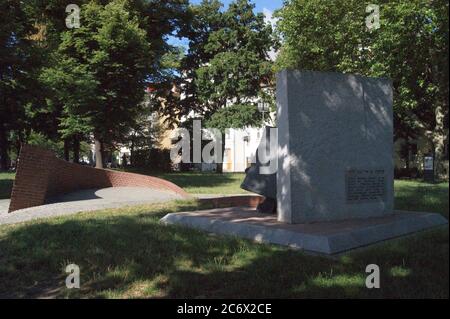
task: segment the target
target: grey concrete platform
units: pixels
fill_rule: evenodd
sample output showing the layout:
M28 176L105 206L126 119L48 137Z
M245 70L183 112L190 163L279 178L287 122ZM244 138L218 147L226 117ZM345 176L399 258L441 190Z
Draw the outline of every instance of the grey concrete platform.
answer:
M161 219L162 223L181 225L219 234L233 235L250 239L258 242L278 244L321 254L335 254L389 239L409 234L442 225L447 225L448 221L439 214L432 213L397 211L393 215L382 217L376 217L365 219L358 219L330 222L321 222L305 224L287 224L278 222L275 215L268 215L260 214L251 208L243 207L233 207L199 211L174 213L168 214Z

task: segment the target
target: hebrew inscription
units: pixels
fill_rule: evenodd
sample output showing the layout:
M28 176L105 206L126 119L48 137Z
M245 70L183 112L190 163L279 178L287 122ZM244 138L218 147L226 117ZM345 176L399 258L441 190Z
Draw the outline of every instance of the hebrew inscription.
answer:
M386 181L385 170L381 169L354 169L346 171L346 198L348 203L359 203L379 201L384 201L386 193Z

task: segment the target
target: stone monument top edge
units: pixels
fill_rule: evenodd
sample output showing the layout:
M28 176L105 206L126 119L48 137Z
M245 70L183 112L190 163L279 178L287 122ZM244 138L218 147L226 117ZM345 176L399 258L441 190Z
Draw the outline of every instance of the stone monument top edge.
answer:
M392 80L388 77L379 77L369 76L361 74L355 73L344 73L337 71L322 71L303 69L286 68L277 72L276 75L278 77L284 74L293 74L300 75L304 74L307 75L311 75L324 76L324 75L340 77L345 78L351 77L365 79L369 79L383 81L389 83L392 87Z

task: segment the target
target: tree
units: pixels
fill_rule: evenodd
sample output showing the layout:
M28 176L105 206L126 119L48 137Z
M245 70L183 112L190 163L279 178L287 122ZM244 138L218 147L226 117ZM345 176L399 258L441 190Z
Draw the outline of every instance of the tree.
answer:
M9 158L8 154L11 144L11 138L14 134L19 140L23 129L27 126L26 111L26 105L33 100L36 86L35 77L36 71L39 65L39 49L35 47L31 37L36 31L28 13L30 8L25 2L13 0L0 0L0 169L4 170L8 168L8 164Z
M253 14L254 5L246 0L237 0L229 5L228 10L222 15L223 27L210 33L204 48L205 52L211 56L207 64L201 65L196 69L195 77L198 97L202 107L204 117L209 121L208 125L212 126L242 128L249 125L261 125L260 117L248 116L257 114L255 99L260 93L262 86L270 84L272 75L271 62L268 54L273 45L271 25L265 23L263 14ZM225 140L225 133L222 128L222 154L224 154ZM223 166L219 163L218 172L222 172ZM229 111L221 109L233 106Z
M278 68L292 68L325 71L332 71L357 73L368 76L392 78L394 88L394 110L395 138L415 138L421 134L429 138L438 163L437 168L441 168L440 161L445 157L443 143L448 137L448 97L448 2L440 0L432 1L419 0L409 1L383 1L380 5L380 28L368 30L366 23L366 3L354 0L337 0L332 2L323 0L287 0L283 8L276 14L280 19L279 28L284 41L277 63Z
M60 49L55 52L53 56L53 67L44 68L40 76L41 81L49 87L48 92L52 99L48 99L48 104L55 104L57 109L61 106L58 123L58 129L59 137L65 142L64 157L69 161L68 148L70 142L74 152L73 161L78 164L80 157L80 142L89 139L89 133L93 131L92 119L90 115L90 106L96 102L95 89L98 83L95 78L86 65L78 64L75 59L64 54L64 45L61 45ZM63 43L68 37L65 33Z
M199 102L205 116L209 117L216 111L230 103L235 104L248 103L259 94L262 85L270 83L271 79L271 64L268 54L273 44L271 35L272 31L270 25L265 23L263 15L253 13L254 5L246 0L238 0L230 4L228 10L221 14L221 26L215 31L213 27L200 51L209 56L206 62L201 64L195 69L194 79Z
M47 108L57 113L59 137L73 144L75 162L77 158L79 141L83 139L96 128L97 135L108 135L104 143L129 143L127 134L135 125L135 118L139 117L143 107L140 101L144 93L142 89L146 82L160 81L167 76L162 65L163 58L167 52L171 52L172 47L167 44L167 35L172 33L182 24L188 3L188 0L150 0L108 1L104 0L90 1L81 0L73 2L81 6L81 29L67 30L64 24L65 13L62 9L67 5L59 0L53 0L44 4L37 0L36 6L46 30L46 43L49 51L53 51L46 70L41 78L51 89L47 93ZM121 5L122 12L126 12L127 17L119 21L114 13L113 6ZM133 79L141 79L133 90L128 90L136 83L126 78L119 79L121 73L127 73ZM112 105L113 98L116 104L113 112L102 118L101 113L105 114L108 107L102 108L105 104ZM99 166L104 142L97 140L97 157ZM138 41L132 36L127 39L129 30L136 27L140 33ZM60 72L60 79L51 76L57 70L69 70L72 76ZM92 94L86 91L93 80L96 84ZM71 77L78 88L67 89L72 81L66 81ZM55 88L67 85L65 93ZM127 101L118 102L132 96L133 92L138 94ZM93 104L100 112L94 116ZM95 97L92 103L86 100L89 96ZM111 84L115 88L106 88L105 83ZM132 55L140 50L140 56ZM104 127L103 131L98 133L99 127ZM93 54L98 54L95 62ZM129 107L123 106L129 102ZM112 79L111 74L117 75ZM121 121L121 125L114 125ZM99 94L100 88L104 91ZM128 50L127 45L133 49ZM84 65L84 71L80 71Z
M220 130L224 134L228 128L234 128L238 129L243 128L247 126L261 126L261 114L255 106L251 104L235 104L228 107L222 108L215 112L206 122L206 128L214 128Z
M58 100L64 104L60 130L63 137L73 137L79 144L80 136L90 133L94 136L96 148L96 167L103 167L102 152L105 144L123 141L130 127L134 125L137 117L142 110L142 102L151 60L151 53L146 33L139 25L138 17L128 10L128 1L116 0L104 6L93 2L81 6L81 26L77 29L68 30L62 33L62 40L54 57L55 66L50 68L43 75L49 84L57 90Z
M166 55L163 62L169 72L157 83L155 92L156 98L153 104L153 109L161 114L166 120L166 124L170 127L176 126L183 116L187 116L192 111L202 115L203 110L202 104L199 100L196 78L196 70L201 66L207 64L210 58L214 55L206 52L205 47L210 34L223 26L223 14L220 10L223 4L218 0L209 0L197 5L190 6L186 12L184 23L180 24L180 28L177 34L179 38L184 38L188 39L189 44L187 48L181 47L174 52ZM184 97L181 99L179 94L172 89L174 86L181 90ZM170 65L166 65L168 61Z
M153 112L150 105L152 98L151 94L147 94L143 103L143 109L136 119L135 124L130 129L125 138L124 144L128 144L130 151L130 165L135 166L136 164L135 157L136 151L141 154L146 153L149 157L151 151L160 142L163 130L160 124L160 120L157 113Z
M243 112L235 118L250 119L247 123L242 122L240 127L255 124L255 119L247 116L256 112L255 98L260 94L262 87L270 84L272 79L272 66L268 53L274 45L271 26L265 23L263 14L253 12L254 5L247 0L237 0L231 3L226 11L221 11L222 4L215 0L205 0L200 4L191 7L191 22L186 30L182 30L181 34L185 35L189 40L189 47L181 64L181 77L179 85L183 93L184 98L162 110L173 118L179 118L183 115L187 115L193 110L203 118L221 126L235 127L228 116L231 111L234 115ZM219 111L228 106L234 106L230 111ZM219 173L223 166L219 164Z
M61 116L62 106L56 103L52 103L51 89L44 82L38 81L41 68L51 63L49 61L52 51L56 49L62 30L66 29L65 24L65 7L67 4L61 0L50 0L45 2L38 0L30 0L22 3L28 23L35 29L33 33L27 37L34 48L38 49L39 55L34 64L35 74L33 74L33 83L28 83L26 88L33 98L29 103L20 103L25 110L22 119L27 123L21 129L13 132L13 139L18 151L22 143L30 143L34 138L29 134L42 134L41 138L49 138L48 144L56 143L60 138L58 131L59 119ZM65 149L68 150L67 146L65 141ZM74 2L80 4L80 0Z

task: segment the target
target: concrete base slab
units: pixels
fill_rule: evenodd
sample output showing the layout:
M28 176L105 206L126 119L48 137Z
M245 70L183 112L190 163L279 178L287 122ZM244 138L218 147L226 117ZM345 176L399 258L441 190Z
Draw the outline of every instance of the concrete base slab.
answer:
M441 214L430 213L397 211L391 216L363 219L357 219L333 222L321 222L305 224L287 224L278 222L276 216L257 213L253 208L243 207L232 207L189 212L173 213L168 214L161 219L162 223L181 225L219 234L233 235L250 239L258 242L278 244L322 254L335 254L389 239L405 235L449 223Z

